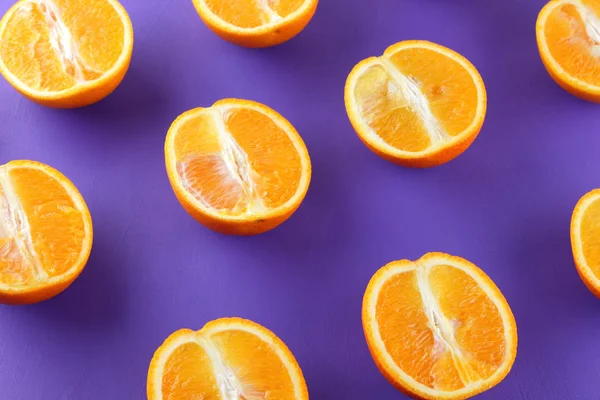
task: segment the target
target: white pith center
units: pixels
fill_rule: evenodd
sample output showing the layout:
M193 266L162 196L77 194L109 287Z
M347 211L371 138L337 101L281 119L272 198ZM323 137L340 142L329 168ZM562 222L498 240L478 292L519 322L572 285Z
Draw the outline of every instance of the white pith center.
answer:
M224 400L267 400L269 395L258 391L249 387L241 382L239 378L231 368L227 366L219 351L210 340L202 338L198 340L200 341L208 356L211 360L217 383L221 395Z
M227 120L229 110L225 108L214 108L212 113L217 129L217 136L221 146L221 156L227 169L229 177L237 182L242 189L244 197L248 202L248 212L252 213L259 212L265 212L267 209L259 192L255 181L256 175L252 168L247 154L234 138L227 128L225 121Z
M464 363L465 356L463 355L462 350L455 336L456 329L459 325L460 321L451 321L444 315L430 287L428 278L430 267L426 266L417 267L416 274L418 287L428 321L428 326L434 337L434 356L440 356L446 351L450 351L459 376L462 382L467 386L472 383L473 378L481 379L475 376L471 367Z
M422 92L418 82L402 74L390 60L384 56L378 58L381 65L391 79L388 84L388 94L395 98L404 99L408 104L421 119L433 145L448 141L451 137L444 129L433 114L428 100Z
M29 223L20 203L19 199L15 193L9 175L7 166L0 167L0 185L4 194L0 199L0 237L6 238L10 238L16 247L7 247L3 249L9 253L2 254L2 258L13 261L21 261L33 267L34 276L39 280L48 279L48 274L42 267L37 253L34 248Z
M89 67L81 58L78 51L78 46L69 29L61 18L60 10L57 5L50 0L31 0L24 3L24 6L30 6L37 5L42 13L49 28L49 38L51 46L57 55L62 65L65 72L73 78L77 83L87 82L84 71L90 71L98 73L102 72ZM24 10L30 12L31 8Z
M269 19L265 23L271 23L279 21L283 19L275 10L273 7L273 4L277 4L279 0L256 0L259 7L266 15Z
M593 10L588 7L580 0L574 0L572 4L574 5L577 11L578 11L583 22L588 36L594 43L591 50L592 54L597 57L600 57L600 20Z

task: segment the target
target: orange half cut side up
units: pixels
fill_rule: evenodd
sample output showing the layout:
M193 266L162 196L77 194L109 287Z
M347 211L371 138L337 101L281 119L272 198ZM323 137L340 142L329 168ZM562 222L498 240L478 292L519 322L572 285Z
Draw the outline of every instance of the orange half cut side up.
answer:
M147 393L149 400L184 400L211 399L215 400L240 399L308 400L308 392L302 372L293 355L284 343L273 333L260 325L250 321L238 318L222 318L211 322L199 331L183 329L172 334L156 352L149 367Z
M378 271L370 281L364 296L362 318L367 343L376 364L385 377L398 389L411 396L423 399L467 399L496 385L508 374L515 360L517 347L517 332L515 320L509 306L501 292L484 272L464 259L441 253L431 253L414 262L406 260L392 262Z
M0 22L0 72L14 88L33 101L46 106L62 108L82 107L99 101L115 90L122 80L129 66L133 44L133 30L127 11L115 0L20 0L6 13Z
M536 28L537 44L542 61L548 72L557 84L568 92L582 99L594 102L600 102L600 0L552 0L539 13Z
M357 64L348 76L345 89L345 104L350 121L359 137L369 149L386 160L408 167L429 167L441 165L455 158L466 150L476 138L484 122L487 104L487 97L483 80L474 66L461 55L440 45L425 41L404 41L389 47L382 56L368 58Z
M577 270L581 278L585 284L593 294L600 298L600 189L595 189L581 198L577 204L573 212L570 231L571 242L574 259Z
M201 223L216 231L229 234L248 235L265 232L277 226L289 218L300 205L307 192L311 175L311 163L305 144L293 126L277 112L262 104L245 100L227 99L215 103L212 107L193 109L179 116L169 130L165 143L166 166L170 181L177 197L185 209Z
M70 181L61 173L46 165L31 161L13 161L0 167L0 302L11 304L25 304L38 302L53 297L68 287L82 271L90 254L92 242L92 224L90 214L82 197Z
M300 33L308 24L316 11L318 0L193 0L194 5L201 18L212 31L225 40L241 46L256 48L268 47L284 43Z

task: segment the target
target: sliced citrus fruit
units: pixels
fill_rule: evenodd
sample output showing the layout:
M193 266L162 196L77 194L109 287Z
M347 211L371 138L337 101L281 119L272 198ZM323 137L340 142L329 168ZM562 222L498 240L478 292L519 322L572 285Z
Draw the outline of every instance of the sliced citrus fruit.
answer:
M20 0L4 16L0 22L0 72L14 88L33 101L50 107L69 108L85 106L97 102L111 93L121 82L129 66L133 43L133 31L129 17L124 8L115 0Z
M595 189L582 197L577 204L573 212L570 231L572 249L577 270L581 278L585 284L593 294L600 298L600 189Z
M555 0L549 2L541 11L538 17L536 28L537 42L542 61L550 75L564 90L587 101L600 102L600 0Z
M461 55L445 47L426 41L404 41L389 47L381 57L372 57L360 62L349 74L345 89L345 103L349 118L360 139L374 152L385 159L409 167L428 167L440 165L454 159L468 148L477 136L484 121L487 104L486 90L482 79L475 67Z
M247 235L261 233L273 228L288 219L301 203L307 191L311 175L311 163L305 144L292 125L282 116L267 106L247 100L226 99L217 102L211 108L199 108L188 111L178 117L169 130L165 144L166 165L169 179L177 197L185 209L202 224L216 231L229 234Z
M223 318L211 322L199 331L183 329L172 334L155 353L149 368L147 387L148 400L194 400L198 399L215 400L242 399L251 400L265 399L280 400L308 400L308 392L302 372L292 353L276 335L262 326L251 321L238 318Z
M0 167L0 302L10 304L25 304L37 302L53 297L68 287L82 271L90 254L92 242L92 224L90 214L83 199L73 184L62 174L49 166L31 161L13 161Z
M287 41L301 32L311 20L316 10L318 0L193 0L194 5L201 18L212 31L225 40L241 46L256 48L274 46Z
M429 253L416 262L405 260L393 262L380 269L372 278L364 295L362 315L365 336L374 361L382 373L393 385L406 394L425 399L466 399L497 385L507 375L515 360L517 348L517 328L511 309L500 291L485 273L467 260L441 253Z

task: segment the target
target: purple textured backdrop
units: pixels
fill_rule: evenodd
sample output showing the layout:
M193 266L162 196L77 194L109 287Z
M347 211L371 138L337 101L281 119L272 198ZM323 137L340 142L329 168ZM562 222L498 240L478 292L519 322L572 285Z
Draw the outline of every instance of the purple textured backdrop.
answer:
M189 0L122 0L135 26L135 48L130 72L115 93L97 105L79 110L65 111L42 108L22 98L4 80L0 82L0 162L24 158L50 163L70 177L84 195L94 219L95 240L91 258L81 277L63 294L42 304L23 307L0 307L0 399L14 400L144 399L147 368L153 352L171 332L183 327L198 329L207 321L221 316L243 316L268 326L289 345L303 369L313 400L403 399L377 372L364 342L360 318L362 294L370 277L383 263L402 258L416 259L427 251L443 251L465 257L482 267L504 292L516 316L519 329L519 351L512 373L497 387L479 397L486 400L600 399L600 301L592 296L578 278L571 257L568 231L571 209L582 194L600 185L600 107L573 98L555 85L542 66L535 43L535 19L545 0L322 0L312 24L297 38L276 48L250 51L221 41L202 24ZM302 207L286 224L268 234L251 238L225 237L205 229L185 213L173 195L164 170L163 141L169 125L179 113L197 106L206 106L223 97L248 98L269 104L290 120L304 138L313 160L313 181ZM459 51L475 64L485 80L489 98L488 116L478 140L462 157L440 168L425 170L402 169L377 158L360 143L347 120L343 102L344 79L355 63L368 56L381 54L388 45L404 39L429 39ZM13 1L0 0L0 12L4 13Z

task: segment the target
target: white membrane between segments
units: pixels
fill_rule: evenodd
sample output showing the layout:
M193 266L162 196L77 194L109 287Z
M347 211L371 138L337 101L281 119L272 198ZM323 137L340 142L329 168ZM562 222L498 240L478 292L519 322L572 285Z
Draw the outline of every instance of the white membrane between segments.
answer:
M388 91L397 92L407 101L409 105L421 119L430 138L433 143L439 143L447 141L451 138L445 131L437 119L433 114L430 107L429 102L422 92L420 87L417 82L401 73L391 61L384 56L378 58L381 65L391 79L388 87Z
M267 400L267 393L260 393L256 390L250 388L243 384L235 373L224 361L219 351L209 339L199 338L199 342L205 350L212 363L213 368L217 380L217 384L223 400Z
M415 271L419 292L420 292L424 310L428 320L428 327L432 331L434 338L434 351L436 356L441 356L445 350L451 351L454 362L461 381L466 385L471 384L469 377L464 375L465 370L469 367L464 365L462 351L455 337L457 322L451 321L444 315L433 293L429 284L429 274L431 267L425 265L417 267Z
M594 56L600 57L600 20L593 10L588 7L580 0L574 0L572 3L575 7L580 15L585 27L588 37L594 41L591 51Z
M425 259L421 259L417 261L398 264L386 269L381 273L376 274L377 279L371 285L370 295L365 298L367 311L366 324L373 337L373 343L376 348L381 350L382 363L385 369L409 382L423 392L434 398L439 395L438 389L418 381L412 376L407 374L396 362L392 357L381 335L380 331L383 327L377 317L378 313L377 308L385 285L395 276L406 273L418 274L418 269L427 268L428 272L420 276L414 276L416 289L422 293L421 288L425 282L428 286L428 290L431 294L429 275L433 269L439 266L449 266L466 273L488 296L502 317L503 323L504 336L507 346L505 350L505 357L502 363L491 376L483 377L478 376L472 368L468 371L473 379L464 383L465 387L451 392L456 396L467 394L477 388L489 389L485 382L492 382L505 376L512 364L507 356L516 352L516 342L511 332L511 326L517 328L511 323L512 317L509 310L497 297L493 296L493 289L489 287L489 281L473 271L462 267L453 260L429 256ZM460 322L450 321L452 332L456 332ZM439 347L433 349L432 356L440 355ZM423 304L431 304L430 300L422 299ZM443 344L440 340L434 344ZM427 278L424 283L423 278Z
M268 19L265 23L272 23L277 22L284 19L282 18L274 9L271 4L279 0L256 0L259 7L263 12L267 15Z
M29 223L27 217L24 212L18 197L14 191L9 175L8 166L4 166L0 168L0 186L3 190L4 196L0 198L0 233L6 237L11 238L16 245L23 261L33 267L34 273L37 279L44 279L48 278L48 274L42 267L37 254L34 248Z
M255 182L256 175L251 166L249 158L247 154L234 138L227 128L226 121L228 117L229 109L224 107L216 107L212 110L212 114L217 130L217 136L221 146L221 156L227 168L229 177L237 182L242 189L244 196L248 202L248 211L253 213L256 212L266 212L267 208L264 204Z
M31 0L23 3L26 12L31 12L32 5L37 5L44 16L50 32L49 40L54 51L56 52L65 72L72 77L78 83L86 82L84 71L86 70L98 73L103 72L94 69L85 64L79 55L77 44L72 35L71 32L62 19L60 11L57 5L50 0Z

